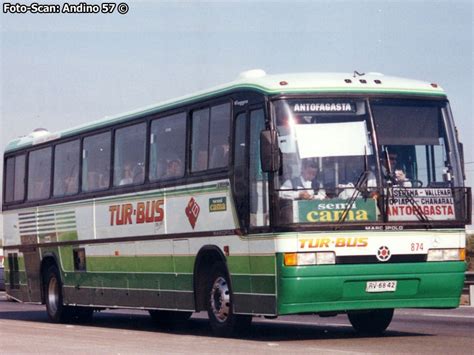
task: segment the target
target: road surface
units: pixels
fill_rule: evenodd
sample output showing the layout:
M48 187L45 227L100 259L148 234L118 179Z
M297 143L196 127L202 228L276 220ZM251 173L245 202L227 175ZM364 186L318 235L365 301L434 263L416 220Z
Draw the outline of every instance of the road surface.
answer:
M88 324L53 324L48 322L44 306L23 304L7 301L4 293L0 291L0 353L6 354L23 353L58 353L133 354L141 353L208 354L234 353L239 354L305 354L310 353L333 354L423 354L468 354L474 352L474 307L464 307L453 310L397 310L391 325L383 337L363 337L354 333L345 315L329 318L322 318L310 315L281 317L275 320L256 318L247 334L235 339L223 339L212 336L205 313L195 314L189 322L173 327L156 325L146 312L126 310L103 311L95 314L93 322Z

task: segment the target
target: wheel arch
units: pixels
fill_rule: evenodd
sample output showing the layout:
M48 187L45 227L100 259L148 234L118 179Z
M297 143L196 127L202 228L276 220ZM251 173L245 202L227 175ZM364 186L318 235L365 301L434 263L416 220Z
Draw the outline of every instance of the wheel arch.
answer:
M226 266L227 274L228 272L226 258L221 249L215 245L204 245L199 251L195 259L193 277L193 281L195 304L196 311L201 311L206 309L206 289L209 276L212 268L215 263L222 262Z
M40 268L41 290L41 301L44 305L45 301L45 281L46 271L52 266L58 267L57 268L59 272L61 271L59 266L60 264L58 258L56 254L51 252L46 252L48 253L45 253L41 261Z

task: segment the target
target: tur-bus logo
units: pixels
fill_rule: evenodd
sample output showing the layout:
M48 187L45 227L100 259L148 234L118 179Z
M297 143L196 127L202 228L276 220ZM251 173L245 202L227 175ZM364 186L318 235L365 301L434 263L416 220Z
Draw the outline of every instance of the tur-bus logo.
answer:
M110 226L119 225L138 224L160 222L164 219L164 210L163 208L164 200L152 200L154 201L137 202L135 207L133 203L129 203L109 206L110 222Z

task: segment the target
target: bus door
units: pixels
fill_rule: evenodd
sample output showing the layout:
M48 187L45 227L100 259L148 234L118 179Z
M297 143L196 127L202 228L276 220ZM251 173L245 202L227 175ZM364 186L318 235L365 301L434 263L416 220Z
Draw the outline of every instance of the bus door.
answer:
M265 112L263 106L260 105L256 106L252 106L247 110L234 113L234 165L233 190L235 202L241 229L253 228L269 226L268 174L262 172L260 160L260 132L265 129Z

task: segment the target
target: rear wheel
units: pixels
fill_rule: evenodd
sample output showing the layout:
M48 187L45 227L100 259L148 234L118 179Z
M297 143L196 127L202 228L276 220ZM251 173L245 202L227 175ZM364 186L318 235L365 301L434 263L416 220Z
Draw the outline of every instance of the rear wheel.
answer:
M53 265L48 268L45 275L45 300L48 317L51 321L56 323L73 321L82 322L87 322L91 320L93 315L94 308L65 306L63 303L63 289L59 271L56 266Z
M348 317L350 322L355 330L359 333L373 335L379 335L383 333L388 327L391 322L394 313L394 309L376 309L378 310L348 312Z
M236 315L233 311L233 297L230 287L229 278L226 267L223 263L216 263L212 269L208 287L207 298L207 310L211 328L215 335L223 337L228 337L249 327L251 323L252 317L248 315Z
M72 315L71 309L63 305L63 300L62 285L60 277L59 272L56 266L50 266L46 272L45 277L45 301L48 318L53 322L57 323L69 321L71 319Z

